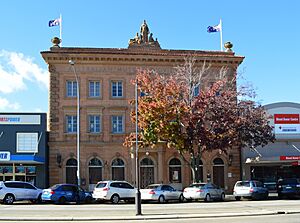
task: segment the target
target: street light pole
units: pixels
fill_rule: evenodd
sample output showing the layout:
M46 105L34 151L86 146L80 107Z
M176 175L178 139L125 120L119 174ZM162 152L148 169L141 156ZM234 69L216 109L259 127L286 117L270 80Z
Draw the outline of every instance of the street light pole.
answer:
M135 126L136 134L136 152L135 150L136 156L136 167L135 165L136 173L136 183L137 187L135 199L136 209L136 215L142 215L141 210L141 197L140 188L139 171L139 167L138 150L138 84L136 79L135 89L136 105L135 104L136 120Z
M80 98L79 83L79 79L76 72L75 67L75 63L73 60L69 60L69 63L71 66L76 79L77 87L77 183L79 187L80 185Z

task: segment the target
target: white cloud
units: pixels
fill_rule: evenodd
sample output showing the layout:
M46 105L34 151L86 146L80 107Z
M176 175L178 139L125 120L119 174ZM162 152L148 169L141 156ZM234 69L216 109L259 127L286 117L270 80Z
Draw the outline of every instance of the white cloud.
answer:
M39 67L39 66L32 61L32 58L24 56L22 53L10 52L3 50L0 53L0 93L13 93L13 92L26 89L25 81L36 82L42 88L49 88L49 78L48 71Z
M9 110L18 111L20 109L20 105L17 103L10 103L7 99L3 98L0 97L0 111L5 111Z

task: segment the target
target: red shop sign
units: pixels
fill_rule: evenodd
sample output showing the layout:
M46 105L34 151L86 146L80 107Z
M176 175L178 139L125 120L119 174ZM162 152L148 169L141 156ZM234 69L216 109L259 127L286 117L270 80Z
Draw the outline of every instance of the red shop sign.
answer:
M277 124L300 124L299 114L274 114L274 123Z
M300 160L300 156L280 156L280 160Z

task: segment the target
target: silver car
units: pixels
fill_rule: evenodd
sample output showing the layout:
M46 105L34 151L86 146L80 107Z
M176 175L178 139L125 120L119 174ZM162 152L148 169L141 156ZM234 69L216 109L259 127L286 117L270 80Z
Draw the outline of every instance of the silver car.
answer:
M225 199L225 193L223 189L211 183L195 183L193 184L192 184L186 188L184 190L183 194L186 200L204 200L208 202L212 200L219 200L224 201Z
M233 194L236 200L241 200L242 197L254 199L267 199L269 194L268 190L264 185L262 182L253 180L249 180L251 181L237 181L234 187Z
M42 189L40 189L31 184L32 183L17 181L5 181L7 182L0 181L0 201L1 201L6 204L13 204L15 200L16 201L25 200L29 200L33 203L41 202Z
M179 202L183 202L184 198L182 192L175 189L172 186L164 184L152 184L143 189L140 190L141 194L141 200L146 201L157 201L160 203L164 203L170 200L178 200Z

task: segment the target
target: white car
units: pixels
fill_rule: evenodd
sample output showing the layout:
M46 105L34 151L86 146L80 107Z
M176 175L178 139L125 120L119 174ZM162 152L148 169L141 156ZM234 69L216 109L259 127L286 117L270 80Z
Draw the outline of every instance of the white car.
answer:
M190 185L184 189L183 195L186 199L187 200L204 200L208 202L212 200L219 200L224 201L225 199L225 193L223 189L211 183L195 183Z
M101 181L96 184L92 194L93 198L97 201L110 201L115 204L119 203L120 200L130 201L134 201L136 193L136 189L132 185L125 181Z
M163 184L150 184L152 185L148 185L145 189L142 189L140 190L141 194L141 200L148 201L152 200L153 201L157 201L160 203L164 203L169 200L176 200L180 202L183 202L184 198L182 192L175 189L172 186Z
M6 204L13 204L15 200L16 201L23 200L29 200L34 203L36 202L40 202L41 200L42 190L27 182L15 181L0 181L0 201L1 201Z

